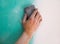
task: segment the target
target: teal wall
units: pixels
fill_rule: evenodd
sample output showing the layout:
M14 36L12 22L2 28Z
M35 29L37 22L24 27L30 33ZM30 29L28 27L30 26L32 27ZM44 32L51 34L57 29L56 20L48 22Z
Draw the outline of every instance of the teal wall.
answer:
M24 14L24 8L31 5L33 2L33 0L0 0L0 44L15 44L15 43L22 34L24 30L23 28L22 21ZM33 44L33 37L32 40L31 39L30 44Z

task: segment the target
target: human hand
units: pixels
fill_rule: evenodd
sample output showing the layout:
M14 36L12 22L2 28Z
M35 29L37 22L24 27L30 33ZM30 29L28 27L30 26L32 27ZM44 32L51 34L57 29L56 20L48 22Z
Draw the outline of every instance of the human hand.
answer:
M28 20L27 19L28 16L27 15L26 13L23 20L23 25L26 33L30 36L37 30L37 28L41 22L42 20L42 18L37 9L35 9L35 10L32 14Z

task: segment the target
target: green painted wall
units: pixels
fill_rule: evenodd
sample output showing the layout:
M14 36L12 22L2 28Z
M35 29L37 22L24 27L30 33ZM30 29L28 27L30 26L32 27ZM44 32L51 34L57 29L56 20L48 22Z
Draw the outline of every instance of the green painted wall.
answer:
M0 44L15 44L15 43L22 34L24 30L22 24L22 22L21 22L23 18L24 14L24 8L31 5L33 2L33 0L0 0ZM31 39L30 44L33 44L33 37L32 40Z

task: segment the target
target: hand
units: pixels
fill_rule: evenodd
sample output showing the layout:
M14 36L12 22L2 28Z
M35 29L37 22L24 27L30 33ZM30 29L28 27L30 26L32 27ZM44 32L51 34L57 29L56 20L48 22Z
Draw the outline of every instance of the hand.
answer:
M28 20L27 19L27 18L28 17L26 13L23 20L23 25L26 33L30 36L34 33L32 32L34 32L38 29L37 28L42 20L42 18L37 9L35 9L35 10L32 14Z

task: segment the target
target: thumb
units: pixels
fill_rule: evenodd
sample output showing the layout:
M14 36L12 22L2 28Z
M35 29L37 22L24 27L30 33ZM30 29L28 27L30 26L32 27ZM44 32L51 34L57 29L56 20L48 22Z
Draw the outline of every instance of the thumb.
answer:
M23 23L26 22L27 16L27 15L26 13L23 19Z

